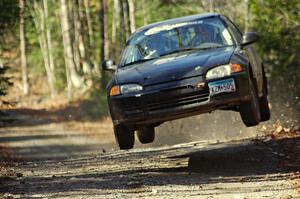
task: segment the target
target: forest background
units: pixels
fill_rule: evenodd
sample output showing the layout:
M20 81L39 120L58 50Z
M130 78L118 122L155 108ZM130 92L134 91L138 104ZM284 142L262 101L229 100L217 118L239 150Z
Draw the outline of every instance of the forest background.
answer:
M15 107L32 106L38 104L42 107L49 103L54 104L63 101L67 105L75 102L83 104L84 115L85 119L98 118L108 115L106 100L105 87L112 74L101 70L101 63L106 59L118 60L122 49L131 33L144 25L171 18L201 13L214 12L224 14L237 24L242 32L255 31L259 33L260 41L255 45L263 60L269 81L270 101L274 122L288 123L289 128L299 129L300 115L300 1L294 0L137 0L0 0L0 97L1 107Z

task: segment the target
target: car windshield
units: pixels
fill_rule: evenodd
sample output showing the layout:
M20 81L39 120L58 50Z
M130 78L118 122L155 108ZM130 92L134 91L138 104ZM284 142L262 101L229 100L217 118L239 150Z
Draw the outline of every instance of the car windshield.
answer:
M123 51L120 62L120 67L143 62L163 56L183 51L196 50L201 50L213 48L217 48L234 45L234 41L231 35L219 18L213 17L215 18L210 18L173 24L158 26L140 32L133 36L127 44Z

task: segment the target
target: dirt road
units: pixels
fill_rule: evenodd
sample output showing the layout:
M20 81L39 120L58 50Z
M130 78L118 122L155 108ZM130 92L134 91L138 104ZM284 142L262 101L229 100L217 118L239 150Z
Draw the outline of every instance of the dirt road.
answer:
M42 119L40 122L26 123L11 121L11 125L0 128L1 162L2 160L0 183L0 198L153 198L231 198L235 199L272 198L300 198L296 188L300 174L299 154L300 148L300 135L277 137L264 137L224 142L210 141L199 141L167 146L143 148L137 148L127 151L117 150L111 134L101 135L84 131L67 129L65 125L56 123L44 123ZM24 117L23 120L32 121L32 118Z

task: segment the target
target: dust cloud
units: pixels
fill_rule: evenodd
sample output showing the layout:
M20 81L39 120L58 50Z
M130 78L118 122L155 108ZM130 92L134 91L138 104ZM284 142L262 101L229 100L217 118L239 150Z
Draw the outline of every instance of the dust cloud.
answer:
M211 113L203 114L195 116L167 122L156 128L156 137L154 143L150 146L157 146L179 144L179 143L205 140L218 141L222 142L223 141L235 140L266 135L276 131L277 126L281 126L289 131L300 131L300 104L299 97L291 97L286 102L279 98L278 92L272 92L270 96L271 119L266 122L262 122L258 125L254 127L246 127L242 121L239 112L218 110Z
M217 140L222 141L239 139L258 136L262 135L261 126L247 128L241 121L240 116L238 112L228 111L216 111L214 112L195 116L177 120L164 123L164 124L156 128L156 138L153 144L155 146L167 145L171 145L180 143L185 142L189 142L203 140Z

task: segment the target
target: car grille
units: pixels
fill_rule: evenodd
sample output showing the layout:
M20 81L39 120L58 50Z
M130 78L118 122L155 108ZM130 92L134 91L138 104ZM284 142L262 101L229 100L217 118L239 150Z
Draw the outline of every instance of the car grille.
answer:
M147 102L147 108L149 112L153 112L166 109L182 107L188 105L196 104L207 101L209 97L209 94L208 89L204 89L206 90L203 90L186 94L180 95L173 95L169 93L164 93L168 96L172 96L166 99L157 98L157 100L152 100Z
M146 94L144 94L140 97L124 98L117 103L125 116L139 116L143 115L145 116L149 114L158 113L162 111L167 111L180 110L192 108L197 106L201 103L205 102L209 100L209 89L207 84L203 87L199 88L195 86L198 83L203 81L203 77L199 76L191 78L177 82L168 82L163 84L147 86L145 89Z

